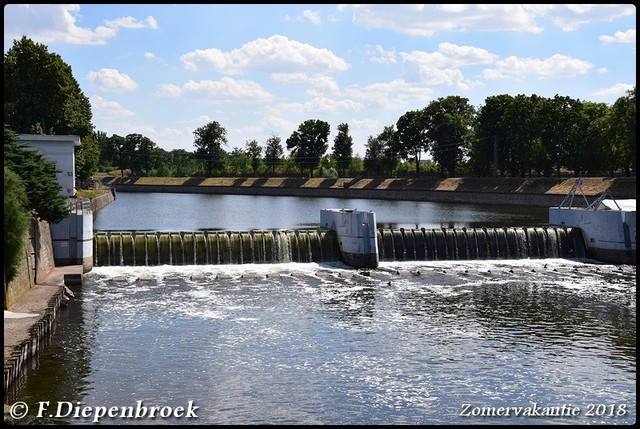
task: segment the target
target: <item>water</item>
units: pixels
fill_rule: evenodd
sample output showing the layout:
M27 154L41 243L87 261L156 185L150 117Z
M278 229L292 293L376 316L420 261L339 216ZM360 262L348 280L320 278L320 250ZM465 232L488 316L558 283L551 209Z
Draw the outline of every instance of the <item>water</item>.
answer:
M636 266L614 266L587 260L556 258L512 260L382 261L378 270L356 270L339 263L292 262L252 264L96 267L84 276L84 285L72 288L76 296L61 314L50 341L5 402L25 401L33 412L45 401L83 407L136 407L138 400L146 407L198 407L195 418L165 419L101 418L99 423L134 424L180 423L185 424L630 424L636 421ZM64 417L44 419L50 423L93 424L94 413L85 418ZM550 407L574 411L574 416L530 416ZM510 416L489 417L476 414L501 408L510 410ZM450 223L451 217L427 221Z
M94 224L95 231L123 230L156 231L238 230L301 229L318 228L320 221L320 210L330 208L344 208L375 212L378 228L411 228L540 226L548 224L548 209L541 207L529 207L440 203L424 202L302 197L287 197L160 193L131 193L119 192L115 201L97 212Z

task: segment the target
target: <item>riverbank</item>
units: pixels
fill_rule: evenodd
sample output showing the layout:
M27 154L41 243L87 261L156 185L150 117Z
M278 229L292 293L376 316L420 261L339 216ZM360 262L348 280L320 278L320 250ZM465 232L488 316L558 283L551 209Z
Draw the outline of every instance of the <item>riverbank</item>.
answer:
M450 178L340 178L336 179L322 178L208 178L199 177L179 178L145 177L110 177L102 178L102 184L118 191L129 192L168 192L281 196L301 196L374 199L463 203L505 204L548 207L559 205L576 182L576 178L552 178L548 177L534 178L486 178L472 177ZM592 177L583 179L582 191L586 197L596 197L608 189L616 199L636 198L636 181L635 177Z
M8 310L4 310L4 388L5 396L15 384L30 358L36 356L45 340L52 330L58 313L68 297L65 293L65 286L79 284L82 273L82 265L72 265L74 266L55 267L43 278L38 280L36 284L22 295L18 301Z
M18 381L31 358L35 357L52 331L57 317L69 296L67 286L82 285L83 265L55 266L53 246L49 223L41 221L31 227L25 236L26 245L25 256L21 262L20 274L5 287L4 336L4 388L5 396L19 385ZM112 189L106 188L96 191L89 202L94 213L115 200L115 195Z

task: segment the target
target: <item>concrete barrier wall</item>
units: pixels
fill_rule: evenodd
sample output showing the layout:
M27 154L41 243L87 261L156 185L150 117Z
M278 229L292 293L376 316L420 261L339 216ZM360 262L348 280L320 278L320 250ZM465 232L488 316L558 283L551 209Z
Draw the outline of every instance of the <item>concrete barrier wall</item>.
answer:
M114 201L116 197L115 190L116 189L112 189L111 192L105 193L98 195L91 199L92 212L95 213L102 208Z
M247 195L281 196L320 197L358 199L375 199L413 201L446 202L451 203L516 205L547 207L558 206L564 199L565 195L522 193L504 193L482 192L448 191L405 190L395 189L391 190L371 189L302 188L238 187L150 185L138 185L114 184L115 189L120 192L156 192L179 193L220 194Z
M25 240L24 257L19 268L19 273L17 277L8 284L5 299L5 307L9 308L19 300L22 295L35 285L38 280L43 278L55 267L53 249L49 223L42 221L37 222L32 222L31 226L25 235ZM37 262L35 256L36 252L39 256Z

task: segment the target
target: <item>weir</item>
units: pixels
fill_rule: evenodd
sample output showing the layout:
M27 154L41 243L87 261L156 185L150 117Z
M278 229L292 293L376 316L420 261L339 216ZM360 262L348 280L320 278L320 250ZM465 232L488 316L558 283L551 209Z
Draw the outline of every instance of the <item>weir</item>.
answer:
M300 262L336 262L341 260L336 231L316 230L274 231L221 231L169 232L99 231L94 233L94 266L212 265L231 264ZM376 233L380 261L463 260L546 258L586 258L585 245L579 228L564 227L505 227L493 228L378 229Z

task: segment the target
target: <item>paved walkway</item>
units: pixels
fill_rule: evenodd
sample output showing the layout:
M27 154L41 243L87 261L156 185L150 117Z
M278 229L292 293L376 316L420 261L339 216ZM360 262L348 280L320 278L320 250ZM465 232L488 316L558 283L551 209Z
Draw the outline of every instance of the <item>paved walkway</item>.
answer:
M61 293L64 286L64 278L66 274L82 275L83 269L81 264L61 267L55 267L42 279L22 296L17 303L8 310L4 310L4 362L7 363L12 354L21 344L30 339L31 328L37 325L49 309L50 302L56 295Z

